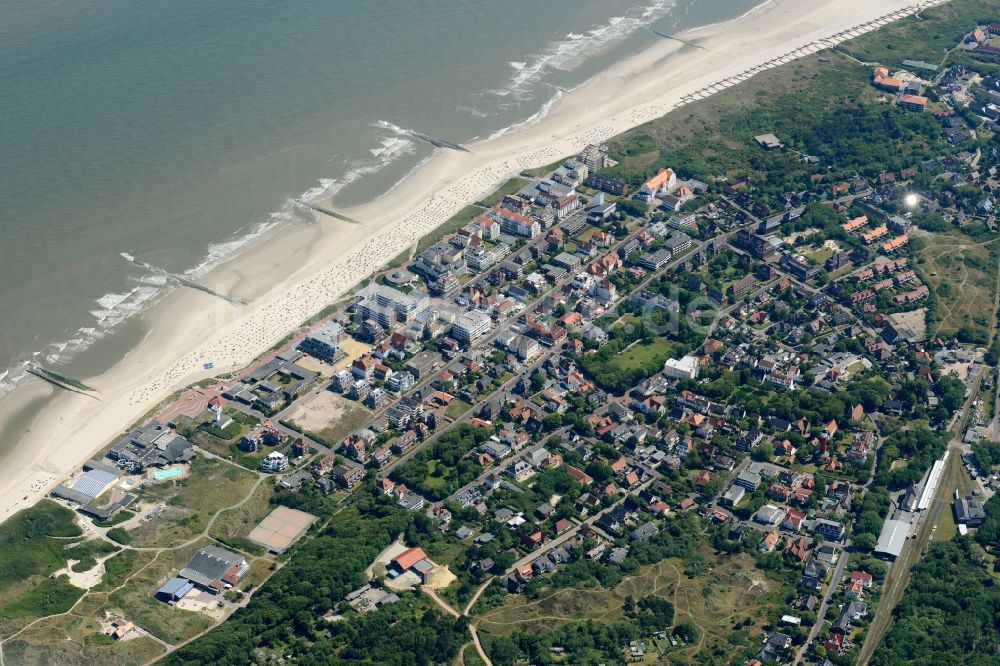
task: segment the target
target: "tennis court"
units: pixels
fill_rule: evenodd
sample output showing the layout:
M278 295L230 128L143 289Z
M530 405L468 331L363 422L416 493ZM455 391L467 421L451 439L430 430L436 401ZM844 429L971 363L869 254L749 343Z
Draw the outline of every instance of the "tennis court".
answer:
M305 533L317 518L310 514L283 506L279 506L264 518L248 535L248 539L267 549L270 553L279 554L286 550Z

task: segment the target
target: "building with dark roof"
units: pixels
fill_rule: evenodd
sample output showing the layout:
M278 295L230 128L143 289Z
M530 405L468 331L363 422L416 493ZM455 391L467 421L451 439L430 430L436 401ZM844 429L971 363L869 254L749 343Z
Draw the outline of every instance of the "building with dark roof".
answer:
M191 582L197 587L216 594L234 585L239 581L249 568L243 556L216 546L207 546L196 553L185 567L177 574L177 578L184 579Z
M954 501L953 506L956 522L962 524L972 527L979 527L985 519L985 512L983 504L978 500L966 498L962 498Z
M116 443L108 454L109 458L117 463L120 468L141 471L148 467L158 467L178 463L190 462L195 454L191 443L172 429L156 422L151 422L145 426L135 429Z

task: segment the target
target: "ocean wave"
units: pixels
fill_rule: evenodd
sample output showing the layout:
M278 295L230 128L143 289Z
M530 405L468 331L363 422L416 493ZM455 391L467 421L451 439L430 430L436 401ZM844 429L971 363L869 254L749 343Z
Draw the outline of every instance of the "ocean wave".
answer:
M597 26L583 33L570 32L564 38L550 43L540 52L525 62L514 61L509 63L514 71L505 86L491 92L500 96L524 96L551 70L570 71L580 65L585 59L622 40L637 30L651 24L668 13L675 5L675 0L658 0L650 4L634 8L624 15L610 18L605 24Z
M0 373L0 396L7 394L32 375L25 370L30 362L63 365L115 330L128 320L143 312L176 287L176 283L165 275L152 273L129 277L131 286L128 291L107 293L94 300L94 308L88 311L93 320L69 334L66 339L48 343L45 347L13 362ZM280 225L293 219L296 200L289 198L279 210L269 214L266 220L241 231L231 240L209 244L202 261L184 272L185 277L196 279L206 274L240 249ZM306 190L298 198L304 200L325 196L339 183L333 179L321 179L317 187ZM135 257L127 252L119 252L127 262L135 262Z
M324 178L298 196L287 199L278 210L271 213L263 221L243 229L231 239L209 244L202 260L184 272L185 277L196 279L203 276L244 247L279 226L295 219L298 213L297 202L331 198L348 185L385 168L402 157L416 153L414 131L381 119L372 125L392 135L379 137L377 145L370 148L366 157L344 162L347 171L335 178ZM62 365L149 307L176 287L176 283L163 275L147 273L131 277L129 290L107 293L97 298L89 312L93 320L68 334L64 340L49 343L42 349L17 359L6 369L0 370L0 397L31 375L26 370L28 362L42 362L52 365ZM666 14L673 5L673 0L658 0L582 33L570 32L563 39L550 43L538 54L524 61L510 61L510 66L514 72L507 85L496 93L505 97L534 88L548 71L573 69L586 58ZM489 138L495 138L543 119L564 92L558 91L532 116L494 132ZM122 257L131 262L135 258L123 251ZM517 104L501 102L500 107L513 106Z
M393 159L404 154L413 152L414 142L401 136L394 136L392 137L387 137L381 140L379 147L371 149L369 152L376 158L382 161Z
M10 392L22 381L30 376L27 370L27 362L15 365L13 365L4 371L0 378L0 396Z
M493 140L514 131L534 124L545 118L549 113L554 104L563 96L564 91L557 89L555 94L535 113L523 120L511 124L494 132L487 137L487 141Z
M458 106L455 110L466 112L471 116L477 118L487 118L492 117L490 113L481 110L472 106Z
M405 155L410 155L416 152L415 142L407 137L410 131L383 120L374 122L371 126L391 131L395 135L380 138L378 145L368 150L371 157L347 162L348 170L341 176L331 181L325 192L326 197L332 197L339 193L343 188L359 180L363 177L380 171Z
M764 0L742 14L725 20L698 26L684 30L681 34L686 36L706 29L715 28L724 25L741 21L763 10L773 4L774 0Z

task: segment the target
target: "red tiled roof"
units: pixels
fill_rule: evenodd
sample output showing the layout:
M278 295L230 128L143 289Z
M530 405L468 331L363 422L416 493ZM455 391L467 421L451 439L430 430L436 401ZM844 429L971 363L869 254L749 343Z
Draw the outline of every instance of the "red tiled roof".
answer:
M402 570L407 570L421 560L427 558L425 553L420 547L414 547L409 549L392 559L392 563Z

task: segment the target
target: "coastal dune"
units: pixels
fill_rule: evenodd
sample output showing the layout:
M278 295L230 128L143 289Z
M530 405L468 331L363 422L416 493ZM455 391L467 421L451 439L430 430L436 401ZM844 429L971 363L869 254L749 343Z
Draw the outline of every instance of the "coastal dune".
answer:
M55 389L37 382L22 387L1 407L0 426L24 431L17 448L4 461L5 482L0 490L0 521L35 502L66 475L175 390L194 381L243 366L471 202L478 200L519 171L548 164L662 115L693 97L705 96L750 75L747 70L769 67L819 50L883 23L937 3L890 0L773 0L737 20L688 32L684 37L702 48L667 39L616 65L556 100L544 117L492 139L468 146L470 153L440 149L392 190L374 201L341 212L360 223L355 224L310 211L302 213L313 221L288 226L207 275L201 282L213 290L247 302L243 307L192 289L178 289L148 315L149 334L110 371L85 381L97 390L100 399L69 393L59 394L30 424L16 423L13 414L35 401L45 399Z

